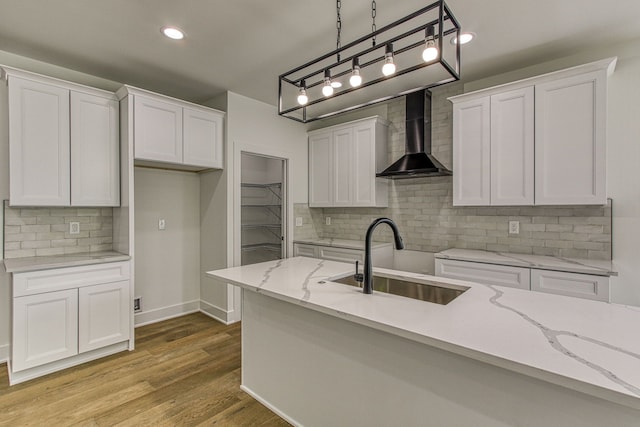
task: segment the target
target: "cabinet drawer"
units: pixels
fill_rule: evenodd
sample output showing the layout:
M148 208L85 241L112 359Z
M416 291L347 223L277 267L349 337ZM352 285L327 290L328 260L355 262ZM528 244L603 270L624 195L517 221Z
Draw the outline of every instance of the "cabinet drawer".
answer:
M320 247L320 258L334 261L345 262L353 262L357 261L362 262L364 261L364 251L360 250L356 250L340 248L330 247Z
M13 274L13 283L14 297L16 297L60 290L120 281L128 280L130 276L130 262L115 262L76 267L53 269Z
M609 278L605 276L599 276L583 274L554 271L531 269L531 289L537 291L577 297L609 302Z
M511 287L523 289L530 289L530 270L527 268L488 264L453 260L435 259L436 270L435 275L437 276L469 281L490 285L494 285Z
M318 247L310 245L299 244L295 243L294 246L294 256L302 256L315 258L319 258Z

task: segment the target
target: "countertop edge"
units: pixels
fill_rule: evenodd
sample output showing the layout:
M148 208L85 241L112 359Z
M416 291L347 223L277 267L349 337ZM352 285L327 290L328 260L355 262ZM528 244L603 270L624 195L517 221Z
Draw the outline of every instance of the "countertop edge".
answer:
M114 262L127 261L131 260L131 256L124 254L115 254L113 255L97 257L99 258L62 261L55 260L55 258L49 260L43 258L40 263L28 265L22 265L12 266L12 259L3 260L4 268L7 273L23 273L27 272L70 267L90 265ZM15 260L19 260L23 258L15 258ZM9 266L7 266L7 262L9 262Z
M609 269L581 264L576 264L576 266L556 266L540 264L534 264L524 261L520 261L516 259L510 260L511 259L504 260L480 259L472 256L458 255L450 255L439 252L434 254L434 259L443 259L459 261L472 262L486 264L510 266L552 271L594 275L606 277L618 276L618 272ZM514 254L518 256L523 254ZM559 257L558 260L564 260Z
M364 250L364 242L357 241L353 241L359 243L351 245L346 243L337 242L324 242L319 240L309 239L297 239L292 241L294 243L305 244L310 245L348 249L357 250ZM381 242L373 241L372 244L372 248L388 247L392 247L392 243L388 242ZM324 240L329 240L327 239L321 239Z

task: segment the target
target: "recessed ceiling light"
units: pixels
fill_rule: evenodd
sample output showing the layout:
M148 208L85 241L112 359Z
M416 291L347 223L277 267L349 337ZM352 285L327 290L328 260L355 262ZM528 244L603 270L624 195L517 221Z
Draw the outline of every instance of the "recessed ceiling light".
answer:
M165 36L175 40L179 40L183 39L185 35L183 31L176 27L167 26L161 28L161 31Z
M342 83L338 81L333 81L332 80L331 85L334 88L338 88L342 87Z
M466 44L472 41L476 36L476 34L472 32L466 32L460 34L460 43L461 45ZM451 43L455 45L457 42L457 37L454 37L451 41Z

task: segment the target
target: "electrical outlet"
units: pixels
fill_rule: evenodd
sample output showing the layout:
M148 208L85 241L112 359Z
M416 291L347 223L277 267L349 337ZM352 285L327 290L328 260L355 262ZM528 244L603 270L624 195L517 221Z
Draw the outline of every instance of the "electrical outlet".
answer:
M78 222L70 222L69 225L69 234L79 234L80 232L80 223Z
M301 217L296 217L295 219L295 223L296 227L300 227L303 226L303 218Z
M519 234L519 221L509 221L509 234Z
M158 229L161 230L165 230L166 225L165 220L166 219L159 219L158 224Z
M134 312L141 312L141 297L137 297L135 299L134 297L133 309L134 307Z
M326 225L331 225L331 217L327 217L329 216L325 217L325 221Z

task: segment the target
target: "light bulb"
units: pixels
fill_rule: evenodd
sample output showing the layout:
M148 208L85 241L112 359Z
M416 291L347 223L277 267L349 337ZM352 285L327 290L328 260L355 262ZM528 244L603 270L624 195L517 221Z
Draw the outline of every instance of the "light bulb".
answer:
M359 69L354 69L351 76L349 81L351 86L353 87L357 87L361 85L362 83L362 78L359 73Z
M385 63L382 68L382 72L384 76L389 76L395 73L396 69L396 67L394 63L393 62L393 57L389 57L385 59Z
M434 38L435 30L433 26L429 25L426 29L425 36L425 48L422 54L423 60L426 62L431 62L437 58L439 53L436 47Z
M350 85L353 87L357 87L361 85L362 83L362 78L360 75L360 71L359 62L358 58L354 58L353 61L352 70L352 74L349 80Z
M438 57L438 50L435 46L435 42L431 39L432 40L427 40L425 48L422 54L422 57L425 62L430 62L434 60Z
M306 105L308 102L308 97L304 88L301 88L300 91L299 96L298 94L297 100L300 105Z
M391 43L386 45L385 62L382 68L382 72L384 76L389 76L395 73L396 69L393 59L393 47Z
M324 96L328 97L332 95L334 91L334 89L331 85L330 79L326 79L325 82L325 83L322 89L322 92Z
M322 92L325 97L328 97L332 95L334 91L334 89L331 83L331 78L329 69L326 69L324 75L324 85L322 89Z

